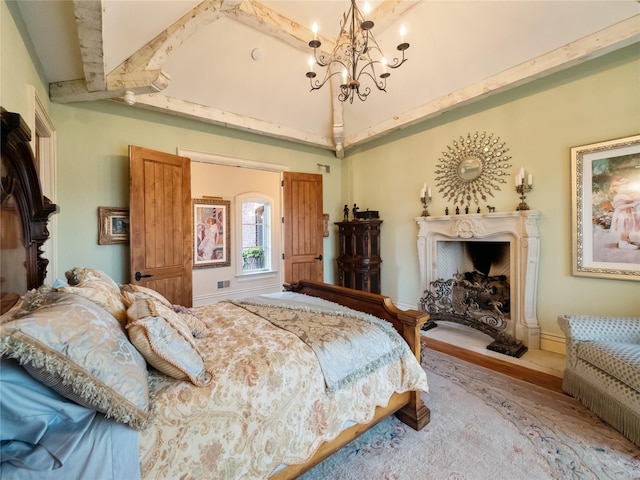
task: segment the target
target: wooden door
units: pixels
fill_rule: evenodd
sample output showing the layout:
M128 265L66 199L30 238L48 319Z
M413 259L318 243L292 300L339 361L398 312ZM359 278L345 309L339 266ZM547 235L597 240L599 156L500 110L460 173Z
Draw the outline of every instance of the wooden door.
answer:
M284 237L284 281L288 283L294 283L301 279L323 281L323 253L322 184L322 175L300 173L284 172L283 195Z
M190 159L134 146L129 146L130 172L130 228L131 282L154 289L166 297L172 303L190 307L192 303L192 261L193 241L190 166Z

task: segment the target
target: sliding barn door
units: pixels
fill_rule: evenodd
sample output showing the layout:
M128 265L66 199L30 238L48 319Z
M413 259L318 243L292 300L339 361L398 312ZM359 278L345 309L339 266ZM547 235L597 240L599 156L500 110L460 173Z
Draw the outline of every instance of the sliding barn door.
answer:
M323 259L322 175L300 173L284 172L283 196L284 236L284 282L293 283L303 279L318 281L323 281Z
M130 226L131 282L154 289L162 294L172 303L187 306L192 306L192 259L193 243L190 162L188 158L155 151L130 145L129 149L130 171Z

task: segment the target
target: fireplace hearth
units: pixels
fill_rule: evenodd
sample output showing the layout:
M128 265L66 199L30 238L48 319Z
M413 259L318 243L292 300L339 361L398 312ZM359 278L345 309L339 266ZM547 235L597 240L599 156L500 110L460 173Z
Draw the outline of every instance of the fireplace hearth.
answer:
M439 217L419 217L418 249L421 289L420 308L429 313L431 318L426 327L431 329L439 321L449 321L469 326L490 336L493 340L487 349L518 358L529 349L539 349L539 326L536 316L536 299L539 253L539 235L537 223L540 213L533 211L516 212L463 215Z

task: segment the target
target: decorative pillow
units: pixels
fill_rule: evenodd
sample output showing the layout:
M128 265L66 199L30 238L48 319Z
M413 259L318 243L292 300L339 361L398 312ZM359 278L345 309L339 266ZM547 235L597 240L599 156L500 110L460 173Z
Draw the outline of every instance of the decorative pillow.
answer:
M115 318L102 308L82 296L61 292L51 292L38 308L0 326L0 355L17 359L32 376L67 398L79 404L103 413L135 428L141 428L149 416L149 391L145 360L128 340L122 327Z
M120 290L126 306L128 309L137 299L151 298L158 301L168 307L172 308L171 302L158 292L152 289L143 286L131 284L121 285Z
M171 309L176 312L185 324L189 327L194 338L202 338L207 328L205 324L188 308L180 305L174 305L158 292L149 288L132 284L127 284L120 287L123 298L128 309L136 300L143 299L151 299Z
M17 318L23 316L47 303L54 301L50 295L50 294L56 290L49 286L43 285L35 289L29 291L24 295L22 303L19 310L16 315Z
M186 307L177 305L173 305L173 309L178 315L181 320L188 326L191 331L192 336L195 338L202 338L206 335L207 328L206 324L199 319L195 313L190 309Z
M107 274L99 270L77 267L66 272L65 275L70 285L58 288L58 291L77 294L89 299L109 312L120 322L124 324L127 320L126 309L118 284L111 279Z
M148 298L135 301L127 312L129 319L127 326L130 340L150 364L163 373L173 378L189 381L197 386L203 386L209 384L212 376L206 371L204 363L189 328L175 312L161 303Z

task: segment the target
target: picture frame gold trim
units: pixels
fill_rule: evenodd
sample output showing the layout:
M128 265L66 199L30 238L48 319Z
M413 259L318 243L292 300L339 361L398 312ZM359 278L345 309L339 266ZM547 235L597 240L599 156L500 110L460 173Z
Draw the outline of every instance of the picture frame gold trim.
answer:
M129 243L130 231L130 223L129 210L125 208L109 207L98 207L99 231L98 244L102 245L121 244Z
M230 201L225 201L218 197L206 197L208 198L192 199L193 211L193 236L194 240L193 253L193 268L227 267L231 265L230 220Z
M629 241L627 228L635 222L624 221L634 218L640 222L640 134L571 148L572 234L572 275L579 276L640 281L640 249L640 245Z

